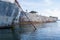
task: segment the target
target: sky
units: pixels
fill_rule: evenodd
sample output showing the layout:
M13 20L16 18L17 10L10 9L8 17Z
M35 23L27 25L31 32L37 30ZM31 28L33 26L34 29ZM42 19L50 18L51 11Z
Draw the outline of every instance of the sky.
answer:
M24 11L28 10L28 12L33 11L37 11L39 15L48 16L55 16L59 18L60 20L60 0L18 0L18 2L19 2L21 6Z

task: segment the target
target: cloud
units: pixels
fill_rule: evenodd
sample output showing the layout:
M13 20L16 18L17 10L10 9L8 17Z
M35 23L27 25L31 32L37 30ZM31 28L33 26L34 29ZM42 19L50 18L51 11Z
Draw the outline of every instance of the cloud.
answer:
M35 10L39 11L41 11L39 10L44 8L45 9L49 7L53 4L51 0L35 0L37 1L33 0L28 0L30 1L26 0L18 0L20 4L23 9L23 10L27 10L25 9L32 11L30 10L34 10L37 9Z
M60 18L60 4L59 6L60 2L60 1L56 0L36 0L38 1L34 0L26 0L22 1L24 0L21 1L19 0L20 4L24 11L25 10L27 9L29 11L35 10L39 12L39 14L47 16L56 16Z
M48 5L52 5L53 4L52 0L44 0L44 2Z
M36 8L34 9L38 8L50 6L52 5L52 1L50 0L45 0L41 1L41 0L37 2L31 1L24 1L20 2L21 6L23 7L32 8Z
M59 17L60 20L60 9L58 8L54 8L56 9L46 9L40 12L42 15L49 16L54 16Z

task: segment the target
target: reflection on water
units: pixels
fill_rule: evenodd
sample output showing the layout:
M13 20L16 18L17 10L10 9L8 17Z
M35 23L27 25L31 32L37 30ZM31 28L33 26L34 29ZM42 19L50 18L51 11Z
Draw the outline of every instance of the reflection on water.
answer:
M37 30L33 31L32 27L31 29L32 26L27 26L29 27L28 29L26 25L26 29L25 27L23 28L25 29L21 30L26 32L23 32L20 34L21 38L21 40L60 40L60 21L56 21L58 22L50 23L38 24L38 26L36 26ZM29 31L29 29L30 29L30 30Z
M0 29L0 40L14 40L12 33L13 32L9 29Z

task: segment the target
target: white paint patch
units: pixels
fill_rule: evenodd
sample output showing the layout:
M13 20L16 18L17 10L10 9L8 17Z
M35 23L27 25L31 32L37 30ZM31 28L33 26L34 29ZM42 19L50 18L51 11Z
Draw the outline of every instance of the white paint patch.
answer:
M0 0L3 1L14 3L16 1L14 0Z

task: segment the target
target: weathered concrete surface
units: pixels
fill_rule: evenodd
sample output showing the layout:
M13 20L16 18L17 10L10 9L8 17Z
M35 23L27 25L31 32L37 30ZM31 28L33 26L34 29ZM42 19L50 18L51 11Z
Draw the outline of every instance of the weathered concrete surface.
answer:
M33 15L32 13L26 13L27 12L21 14L21 17L20 17L20 24L30 24L31 21L33 24L38 24L39 23L40 24L40 23L53 22L57 21L58 19L57 17L46 17L46 16L37 15L35 12ZM26 17L26 16L28 16ZM27 18L27 17L29 17ZM29 18L29 19L28 19Z

